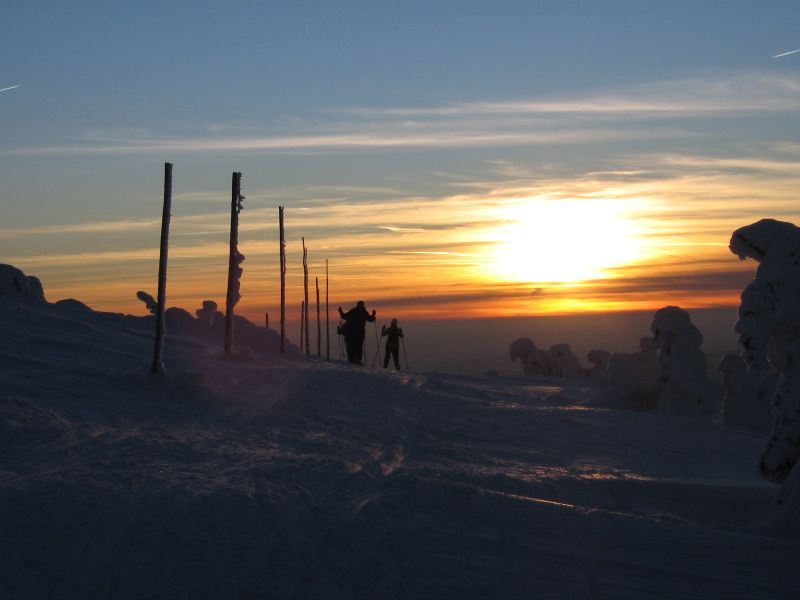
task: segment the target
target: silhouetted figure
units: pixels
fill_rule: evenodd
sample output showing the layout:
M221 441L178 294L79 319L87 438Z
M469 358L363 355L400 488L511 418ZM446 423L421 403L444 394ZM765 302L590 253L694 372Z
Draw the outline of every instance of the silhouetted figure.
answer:
M402 328L397 327L397 319L392 319L390 327L383 326L381 332L382 337L387 337L383 367L387 369L390 355L393 359L394 364L397 370L400 370L399 354L400 342L400 338L404 337Z
M366 322L375 322L376 311L374 309L371 314L367 312L363 301L358 301L356 306L345 313L340 305L338 309L341 318L345 321L342 327L342 332L345 338L347 356L350 363L363 364L362 356Z

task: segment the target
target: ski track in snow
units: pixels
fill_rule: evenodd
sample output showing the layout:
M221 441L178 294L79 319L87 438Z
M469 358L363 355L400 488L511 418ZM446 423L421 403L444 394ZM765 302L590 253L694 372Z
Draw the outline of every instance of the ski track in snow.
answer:
M153 337L137 320L99 313L74 315L0 304L0 537L5 556L0 563L0 578L11 597L499 598L785 598L798 594L798 542L768 535L755 524L778 491L757 477L756 462L763 438L698 419L592 408L589 401L599 390L589 382L475 377L362 369L296 356L258 355L252 360L222 359L221 349L191 338L167 337L167 377L153 377L147 372Z

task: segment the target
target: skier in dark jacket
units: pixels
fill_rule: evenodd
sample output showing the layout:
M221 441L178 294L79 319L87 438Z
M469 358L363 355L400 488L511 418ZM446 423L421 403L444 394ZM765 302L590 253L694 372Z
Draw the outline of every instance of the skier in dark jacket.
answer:
M341 318L345 321L342 330L345 337L345 341L348 360L350 363L363 364L362 357L366 322L375 322L376 312L374 309L371 314L367 312L363 301L358 301L356 306L345 313L340 305L338 310Z
M400 370L399 354L400 342L400 338L403 338L403 330L397 326L397 319L392 319L390 327L383 326L381 332L382 337L386 336L387 338L383 367L387 368L388 366L390 355L393 357L394 364L397 370Z

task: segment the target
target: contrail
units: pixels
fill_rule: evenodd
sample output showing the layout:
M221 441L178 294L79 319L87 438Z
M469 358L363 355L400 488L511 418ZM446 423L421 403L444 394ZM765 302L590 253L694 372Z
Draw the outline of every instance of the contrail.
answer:
M15 85L13 86L0 89L0 92L2 92L14 89L21 87L21 84L17 85Z
M800 49L796 49L791 51L775 55L771 58L778 58L790 55L797 53L800 53Z

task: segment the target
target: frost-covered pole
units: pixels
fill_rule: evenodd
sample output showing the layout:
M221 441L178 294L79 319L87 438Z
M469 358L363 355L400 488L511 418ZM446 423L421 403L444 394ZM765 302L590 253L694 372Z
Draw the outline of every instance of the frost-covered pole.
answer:
M172 163L165 163L163 208L160 244L160 251L158 279L155 344L153 361L151 369L152 373L164 373L163 355L165 327L166 282L168 253L169 228L171 216L172 184Z
M281 302L280 323L280 349L281 353L285 353L285 314L286 292L285 286L286 284L286 246L284 228L284 207L279 206L279 217L280 261Z
M304 285L304 298L305 314L304 318L305 336L305 345L306 355L310 356L310 344L309 321L309 298L308 275L307 250L303 236L302 241L303 253Z
M233 352L234 326L234 307L240 299L240 280L243 270L240 265L245 257L238 250L238 236L239 214L243 207L242 202L245 198L241 194L241 172L233 172L232 179L231 220L228 280L226 300L225 343L224 352L226 356L231 356Z
M319 278L315 276L316 294L316 300L317 322L317 355L321 357L321 328L320 305L320 297Z
M330 362L330 334L329 311L329 292L328 285L329 281L328 276L328 259L326 259L326 289L325 296L326 318L326 360Z
M305 318L305 301L301 301L301 308L300 325L301 329L300 332L300 349L302 353L304 346L304 334L305 328L304 330Z

